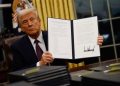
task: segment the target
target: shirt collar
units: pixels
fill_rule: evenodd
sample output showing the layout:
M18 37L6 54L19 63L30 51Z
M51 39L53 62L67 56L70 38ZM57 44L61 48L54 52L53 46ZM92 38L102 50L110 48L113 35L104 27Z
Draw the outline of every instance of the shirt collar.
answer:
M42 32L41 32L37 39L39 41L40 41L41 44L43 41L43 37ZM28 36L32 44L34 44L35 39L34 39L29 36Z

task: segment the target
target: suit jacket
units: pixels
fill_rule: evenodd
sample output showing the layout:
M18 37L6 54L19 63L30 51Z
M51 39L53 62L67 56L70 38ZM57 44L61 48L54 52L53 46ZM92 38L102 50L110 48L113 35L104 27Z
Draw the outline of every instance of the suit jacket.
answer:
M14 71L27 68L36 66L36 64L38 61L36 54L32 45L27 35L24 36L19 40L15 42L15 43L11 45L12 55L13 53L13 57L12 66L11 64L12 71ZM66 65L66 60L62 59L55 59L53 63L50 65ZM43 33L43 37L47 51L48 49L48 35L46 31L44 32Z
M36 66L36 64L38 61L36 54L32 45L27 35L26 35L19 40L13 44L12 45L11 47L13 55L12 70L15 71L13 70L18 70L22 69ZM53 63L50 65L55 65L64 66L62 65L66 66L68 62L77 63L78 63L84 60L85 61L87 62L85 63L89 63L93 62L94 60L90 58L90 59L77 59L75 60L71 59L73 60L63 59L54 59ZM48 36L47 32L43 32L43 37L45 44L47 51L48 49ZM90 61L90 60L91 59L92 60L93 60L93 61ZM96 60L95 58L95 60L95 62Z
M32 67L36 66L36 64L38 61L36 54L32 45L27 35L25 35L25 36L21 38L21 39L17 41L13 44L11 45L11 49L13 54L12 69L13 71L16 70L22 69L30 67ZM47 35L46 37L47 32L43 32L43 38L45 42L46 47L47 49L47 42L48 44L47 39Z

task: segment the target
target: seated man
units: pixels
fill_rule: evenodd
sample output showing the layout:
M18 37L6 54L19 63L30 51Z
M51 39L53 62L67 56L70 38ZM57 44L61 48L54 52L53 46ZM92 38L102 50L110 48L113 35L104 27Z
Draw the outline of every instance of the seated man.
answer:
M12 68L13 72L14 70L18 70L31 67L44 65L48 64L52 63L50 64L59 65L65 65L66 60L62 60L56 59L54 60L51 53L49 52L47 47L48 47L48 45L47 32L45 32L41 31L41 20L39 18L37 11L33 6L32 8L26 9L20 10L22 11L17 12L17 17L19 25L22 30L26 35L19 40L13 44L12 45L11 47L13 55ZM102 45L103 39L102 35L101 37L100 35L98 38L98 44L101 45Z

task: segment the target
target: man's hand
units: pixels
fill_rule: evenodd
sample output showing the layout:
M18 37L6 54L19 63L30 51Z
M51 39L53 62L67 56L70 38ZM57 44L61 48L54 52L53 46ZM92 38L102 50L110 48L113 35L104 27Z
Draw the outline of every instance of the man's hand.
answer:
M40 61L40 65L44 65L52 63L54 59L53 58L51 53L47 51L48 52L44 52Z
M98 45L102 45L103 41L103 36L98 36L97 41Z

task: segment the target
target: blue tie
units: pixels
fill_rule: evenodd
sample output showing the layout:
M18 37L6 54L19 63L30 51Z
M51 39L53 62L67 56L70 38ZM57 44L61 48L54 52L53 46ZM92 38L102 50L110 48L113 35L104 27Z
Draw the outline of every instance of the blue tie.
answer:
M41 41L37 40L35 40L34 43L36 44L35 49L36 47L36 53L39 61L41 59L43 52L39 45L37 44Z

